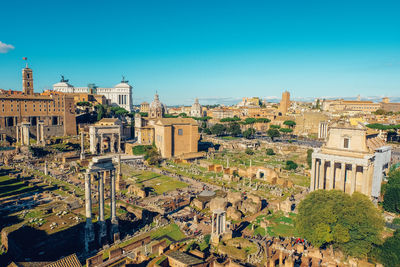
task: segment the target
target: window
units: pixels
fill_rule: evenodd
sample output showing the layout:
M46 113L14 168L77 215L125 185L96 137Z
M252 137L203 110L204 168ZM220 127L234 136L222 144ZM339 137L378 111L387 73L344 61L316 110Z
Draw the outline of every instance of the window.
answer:
M349 138L344 138L344 148L349 148Z
M183 135L183 130L182 129L178 129L178 135Z

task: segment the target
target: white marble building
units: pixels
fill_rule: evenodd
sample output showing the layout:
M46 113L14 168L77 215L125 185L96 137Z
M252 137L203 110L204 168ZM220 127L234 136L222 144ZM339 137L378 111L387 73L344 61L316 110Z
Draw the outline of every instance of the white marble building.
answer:
M55 91L67 93L89 93L93 94L104 95L110 104L111 105L117 105L131 112L133 111L132 94L132 86L124 79L118 84L113 87L109 88L98 87L92 86L94 87L75 87L62 77L61 81L53 85L53 90Z

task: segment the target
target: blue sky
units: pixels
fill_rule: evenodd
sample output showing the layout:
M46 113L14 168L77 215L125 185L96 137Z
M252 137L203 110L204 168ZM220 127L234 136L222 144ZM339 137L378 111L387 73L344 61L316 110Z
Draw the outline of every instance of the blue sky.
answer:
M121 80L121 75L125 75L134 87L134 103L151 100L157 89L161 100L168 104L190 104L196 96L204 103L235 101L244 96L279 97L283 90L289 90L294 97L361 96L400 96L400 1L329 1L288 0L280 1L168 0L156 1L7 1L0 2L0 88L21 90L21 69L25 65L21 57L28 57L30 65L33 69L35 91L40 92L59 80L62 73L74 86L85 86L90 82L102 87L113 86Z

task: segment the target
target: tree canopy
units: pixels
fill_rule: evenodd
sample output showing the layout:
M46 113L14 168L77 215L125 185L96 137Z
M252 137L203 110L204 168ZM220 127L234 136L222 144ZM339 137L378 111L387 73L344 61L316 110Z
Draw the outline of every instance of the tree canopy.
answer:
M309 194L298 206L298 215L295 221L295 227L300 236L308 240L316 247L320 247L324 245L332 245L336 248L338 248L348 255L358 257L365 257L372 249L374 245L378 245L382 243L380 236L384 226L384 221L380 213L368 197L360 193L356 192L350 195L338 190L318 190Z
M282 127L279 125L272 125L274 124L270 125L270 128L273 129L278 129Z
M242 133L241 130L240 125L236 122L234 122L230 124L228 128L228 132L233 136L237 136L241 134Z
M255 132L256 132L254 128L249 128L243 132L243 137L247 139L250 139L254 137Z
M289 126L290 127L294 127L296 124L296 122L291 120L287 120L282 124Z
M226 129L225 125L220 124L216 123L218 124L213 125L210 130L211 130L211 133L216 135L219 136L223 135L225 133Z
M293 129L289 128L280 128L279 131L283 133L292 133L293 131Z
M373 253L376 259L386 267L399 267L400 265L400 229L396 230L393 236L386 239L382 246L378 246Z
M226 117L228 118L224 118L220 119L220 122L236 122L241 120L240 118L236 117Z
M275 137L279 137L280 135L279 130L275 129L269 129L267 132L268 136L273 140Z
M368 124L365 126L372 129L385 130L395 130L400 129L400 124L396 125L387 125L378 123L374 123L372 124Z
M400 170L394 170L396 171L391 171L388 176L388 183L383 186L382 190L384 195L383 208L388 211L391 212L400 213Z

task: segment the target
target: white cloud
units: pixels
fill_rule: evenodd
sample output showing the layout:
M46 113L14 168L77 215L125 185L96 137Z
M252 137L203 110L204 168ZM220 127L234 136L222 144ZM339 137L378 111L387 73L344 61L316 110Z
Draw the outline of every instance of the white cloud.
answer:
M0 53L8 53L9 51L14 49L14 46L9 44L4 43L0 41Z

